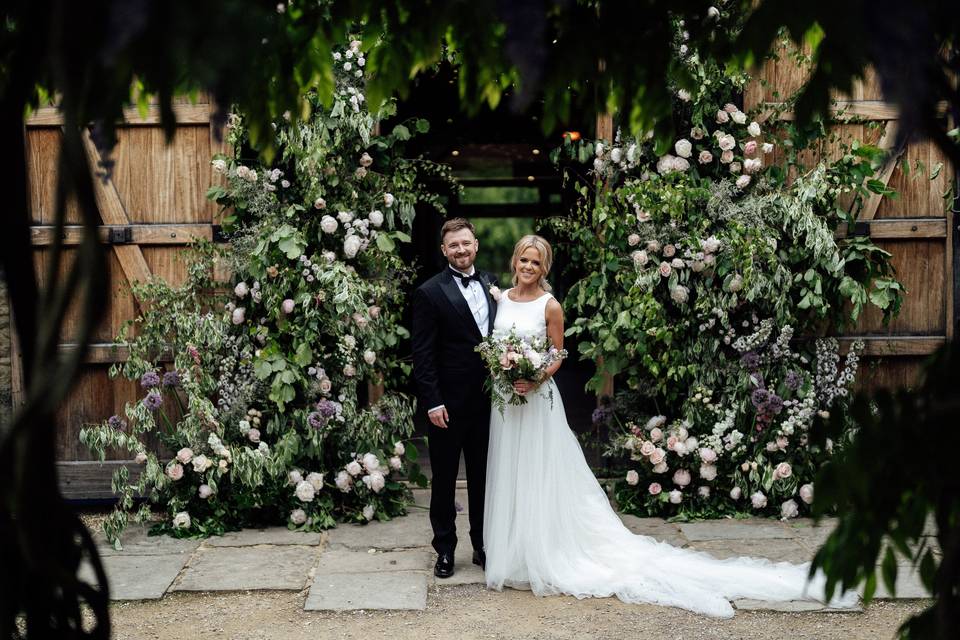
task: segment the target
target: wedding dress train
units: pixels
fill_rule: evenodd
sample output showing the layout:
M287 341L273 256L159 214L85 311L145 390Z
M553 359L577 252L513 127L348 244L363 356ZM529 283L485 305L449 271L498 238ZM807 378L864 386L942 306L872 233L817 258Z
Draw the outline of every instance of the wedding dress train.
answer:
M807 581L809 564L774 563L764 559L744 557L719 560L703 552L681 549L629 531L621 522L587 464L578 441L566 422L562 399L552 379L534 394L529 394L527 404L492 410L486 481L484 520L485 568L487 587L499 590L505 586L532 590L537 595L568 594L578 598L616 596L627 603L648 603L678 607L716 617L733 617L732 599L747 598L769 601L823 600L823 577ZM513 327L518 335L545 336L545 309L550 293L532 302L514 302L505 291L500 300L494 332L509 332ZM855 606L857 594L849 593L830 602L835 607Z

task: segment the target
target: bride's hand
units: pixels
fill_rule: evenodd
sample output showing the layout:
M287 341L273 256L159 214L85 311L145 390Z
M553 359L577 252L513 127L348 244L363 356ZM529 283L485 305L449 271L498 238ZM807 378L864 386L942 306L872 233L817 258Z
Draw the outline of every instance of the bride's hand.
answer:
M518 380L513 383L514 392L521 396L524 396L535 388L535 385L531 382L527 380Z

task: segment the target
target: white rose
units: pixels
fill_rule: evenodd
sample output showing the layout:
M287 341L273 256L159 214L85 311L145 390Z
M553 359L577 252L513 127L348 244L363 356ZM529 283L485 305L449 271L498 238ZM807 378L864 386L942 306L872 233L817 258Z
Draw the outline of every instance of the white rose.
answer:
M352 484L352 479L350 475L345 471L339 471L335 479L335 484L340 491L345 493L349 492Z
M651 470L655 473L661 474L668 471L668 467L667 462L663 461L658 463L655 463Z
M306 476L305 481L311 484L317 492L321 491L323 486L323 474L316 472L311 472Z
M682 501L682 492L679 490L673 490L669 492L669 499L670 503L675 504L680 504Z
M735 183L738 188L743 189L749 185L751 181L751 175L743 174L737 178L736 183Z
M640 235L633 233L628 236L627 242L628 240L628 245L632 247L638 245L641 240Z
M747 129L748 135L755 137L760 135L761 131L760 125L754 121L748 125Z
M322 230L326 233L330 234L335 233L339 225L336 219L329 215L324 215L321 220L320 225Z
M352 377L356 375L356 369L353 364L348 364L343 367L342 373L347 377Z
M692 154L692 145L688 140L684 139L679 139L675 144L674 148L678 156L685 158L689 158Z
M699 164L710 164L713 160L713 156L711 152L707 150L703 150L699 153L698 160Z
M253 443L259 443L261 434L258 428L252 428L247 431L247 436L249 440Z
M729 114L725 111L721 110L716 113L716 122L719 124L726 124L729 120Z
M318 197L314 202L314 207L319 210L325 209L326 207L326 202L324 198L320 197Z
M684 469L678 469L674 474L672 480L677 486L684 487L690 484L691 478L690 472Z
M634 470L629 470L626 475L626 481L629 485L634 486L639 483L639 474Z
M233 310L231 317L232 323L236 325L243 324L245 320L245 308L239 307Z
M715 465L709 464L703 464L700 466L699 473L700 477L705 481L712 481L716 478L717 474L717 469Z
M755 509L761 509L767 506L767 498L762 492L758 491L750 496L752 506Z
M298 526L303 524L306 522L307 518L306 512L302 509L298 508L290 512L289 518L290 522Z
M784 520L791 519L797 517L799 512L798 505L794 500L790 499L781 504L781 518Z
M383 199L384 197L384 203L387 208L391 208L395 201L395 197L389 193L385 193Z
M400 470L402 466L402 462L399 456L391 456L388 461L389 467L393 470Z
M673 162L674 170L679 172L683 172L687 171L690 167L689 161L684 158L676 157Z
M385 478L383 474L378 471L372 472L369 477L370 479L370 487L375 493L379 493L383 489L385 485Z
M729 166L729 171L734 174L740 173L742 166L739 162L732 162Z
M354 217L352 212L346 211L340 211L337 215L338 220L343 223L347 223L352 221Z
M735 123L740 124L744 124L746 121L746 114L739 110L731 113L731 118Z
M716 7L712 6L708 8L707 13L708 18L713 19L717 19L720 14L719 10Z
M764 143L762 146L762 150L764 154L768 154L773 152L775 146L771 143Z
M368 218L371 224L376 227L380 227L384 221L384 216L382 212L378 210L374 210L368 214Z
M367 504L362 511L362 515L363 515L365 519L369 521L373 519L375 512L373 505Z
M380 465L379 461L376 455L368 452L362 456L361 461L364 467L368 473L372 473L373 471L378 469Z
M711 448L701 448L698 452L702 461L708 464L713 464L717 459L717 455L715 451Z
M187 512L183 511L176 514L173 519L172 522L173 527L177 529L189 529L191 525L191 517Z
M730 151L734 149L736 145L736 140L734 136L730 134L722 134L718 140L718 145L722 151Z
M249 288L245 282L241 281L235 287L234 292L237 297L243 299L249 292Z
M193 457L193 451L189 448L181 448L176 455L176 459L183 464L187 464L191 461Z
M635 266L640 267L646 265L649 259L647 252L642 250L637 250L639 251L634 251L631 255L633 262Z
M691 94L686 89L681 89L677 91L677 96L681 101L685 102L689 102L691 98Z
M762 168L763 164L762 160L758 158L747 158L744 162L743 166L745 173L750 174L756 173L758 171Z
M675 166L676 157L667 153L659 159L656 166L657 172L662 175L665 175L677 170Z
M214 493L211 487L207 484L201 484L198 489L198 496L202 499L208 499Z
M703 498L708 498L711 494L711 490L709 486L702 486L698 488L698 494Z
M224 159L214 159L211 164L216 172L221 173L226 173L227 169L227 165Z
M212 462L204 455L202 454L193 458L193 467L195 472L199 473L203 473L210 466L212 466Z
M359 164L364 167L368 167L372 165L373 161L372 157L365 151L360 157Z
M143 452L138 452L135 457L135 462L138 464L144 464L147 460L147 454Z
M297 498L302 502L312 502L315 496L315 488L311 483L305 480L301 482L296 486L295 493Z
M352 476L357 476L362 472L362 468L360 464L355 460L349 463L345 466L345 470Z
M405 454L405 445L401 442L395 442L394 445L394 455L401 456Z
M730 495L731 499L735 500L739 500L742 495L742 489L738 486L734 486L730 491L729 495Z
M293 486L297 485L303 481L303 477L300 471L296 469L288 472L288 485Z
M786 462L782 462L775 467L773 475L774 479L789 478L792 474L792 468L790 464Z
M343 247L345 256L348 258L354 258L360 250L362 242L358 235L350 235L345 238Z
M611 150L610 158L613 163L620 163L622 156L622 150L619 148L615 148Z
M370 350L366 350L363 355L364 360L368 365L372 365L376 362L377 355L374 351Z

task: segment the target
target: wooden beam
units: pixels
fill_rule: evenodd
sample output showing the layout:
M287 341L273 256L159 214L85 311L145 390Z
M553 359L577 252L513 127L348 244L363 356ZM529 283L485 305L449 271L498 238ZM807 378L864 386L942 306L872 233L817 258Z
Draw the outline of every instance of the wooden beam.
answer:
M933 353L946 342L946 336L899 336L895 337L881 336L858 337L854 336L837 337L840 344L840 352L844 354L848 352L852 343L856 340L862 340L864 344L864 349L860 355L864 356L878 357L901 356L925 356Z
M213 240L213 226L209 224L135 224L126 226L131 229L131 239L129 244L142 245L183 245L190 244L199 239ZM46 225L31 226L31 241L34 246L45 246L53 244L55 227ZM83 227L71 225L65 227L61 240L64 245L75 245L80 243L82 239ZM101 242L109 243L110 229L118 227L100 226L97 231Z
M889 121L877 146L892 153L875 177L885 186L887 186L898 161L904 151L903 147L894 151L893 146L896 142L898 126L896 121ZM881 201L884 195L872 192L864 203L863 208L857 217L858 220L873 220L879 207Z
M57 462L57 472L60 490L66 500L112 500L116 497L111 488L112 477L115 470L123 465L129 469L129 477L128 482L132 484L137 482L143 466L131 460L121 461L65 461Z
M869 237L876 239L906 239L929 238L945 238L947 234L947 222L945 218L900 218L892 219L871 220L867 223L869 227ZM838 238L848 237L848 228L846 224L841 224L834 235Z
M94 184L96 201L103 221L106 225L127 226L130 222L115 186L111 180L105 180L98 176L94 175ZM113 249L118 259L129 284L150 281L152 274L139 246L135 245L113 245ZM96 175L101 159L88 131L84 130L83 136L86 153L92 169Z
M186 124L209 125L210 119L210 104L173 104L173 111L176 124ZM161 123L161 118L159 105L153 105L148 106L146 113L142 115L137 107L128 107L123 110L123 118L119 124L132 126L157 125ZM59 127L65 123L61 111L56 107L47 106L36 109L26 120L26 127Z
M899 109L895 104L877 100L852 101L848 100L841 100L835 102L830 108L831 120L838 122L843 122L851 120L886 121L899 120ZM791 121L796 119L795 113L787 107L787 103L779 103L765 102L758 105L761 110L757 117L759 122L771 120ZM947 104L942 102L937 105L938 113L942 114L946 113Z
M9 314L10 355L11 375L11 400L12 408L15 410L23 404L25 396L22 355L19 344L19 337L13 309L10 304Z
M87 364L111 364L121 362L125 362L129 357L129 345L122 343L93 343L88 346L88 352L83 362ZM154 360L158 362L173 362L172 353L168 348ZM66 353L76 349L78 345L74 343L62 343L57 346L60 353Z

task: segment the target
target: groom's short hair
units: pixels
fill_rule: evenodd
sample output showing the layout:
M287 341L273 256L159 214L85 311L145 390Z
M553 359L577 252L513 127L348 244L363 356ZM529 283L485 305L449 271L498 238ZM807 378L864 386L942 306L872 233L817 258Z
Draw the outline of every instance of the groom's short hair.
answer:
M468 220L464 218L459 217L449 219L442 225L441 232L441 243L443 243L445 236L449 233L456 232L467 228L476 238L476 233L474 225Z

